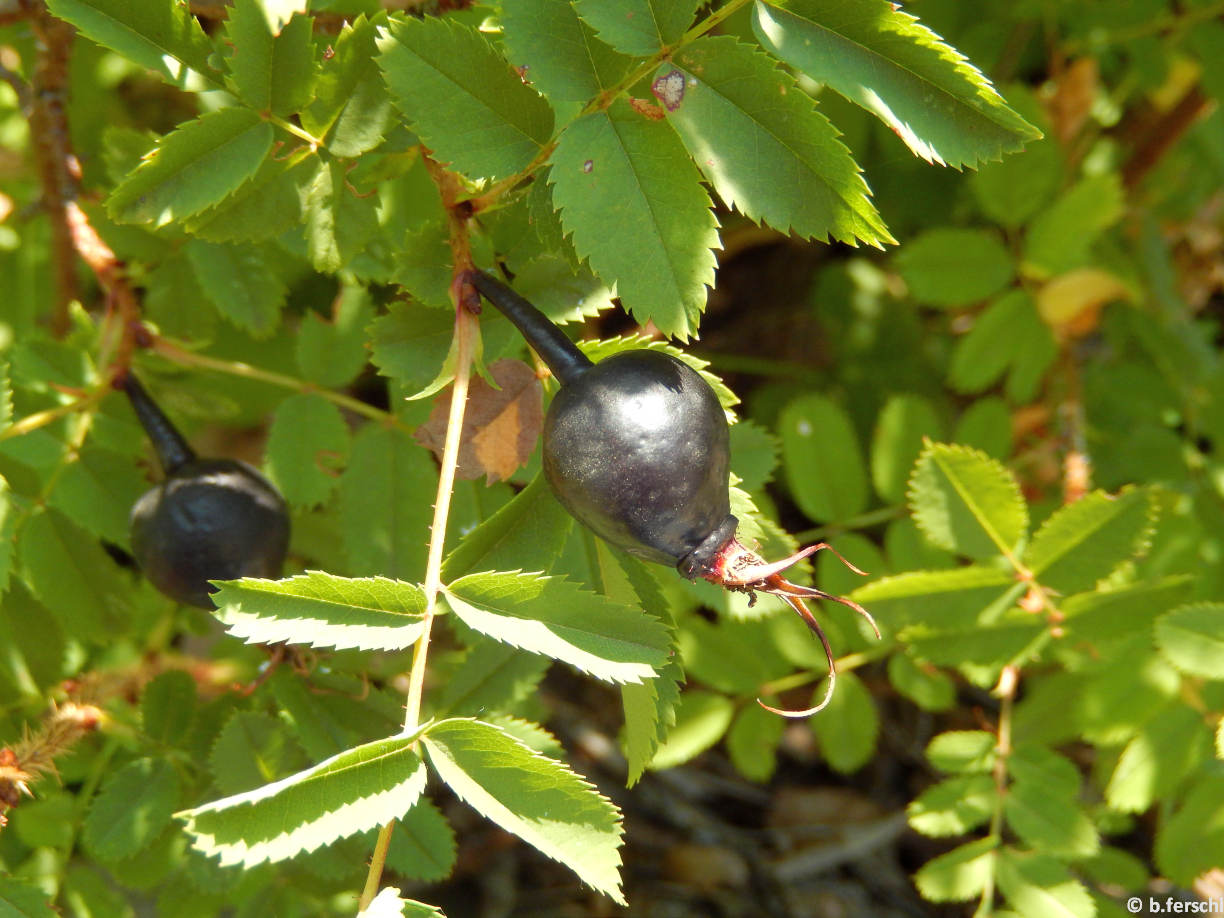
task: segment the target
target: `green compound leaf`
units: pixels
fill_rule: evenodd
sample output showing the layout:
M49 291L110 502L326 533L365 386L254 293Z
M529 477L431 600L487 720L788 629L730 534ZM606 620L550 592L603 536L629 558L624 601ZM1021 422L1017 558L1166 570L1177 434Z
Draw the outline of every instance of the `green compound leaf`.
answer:
M623 303L640 322L652 321L664 334L686 340L694 336L706 301L706 286L713 286L715 263L713 249L719 246L716 220L698 172L670 125L643 118L622 100L606 111L588 114L570 125L562 134L550 161L553 196L566 231L573 234L574 248L607 283L615 283ZM608 233L608 226L617 226L617 233Z
M1025 238L1023 265L1026 275L1039 278L1047 278L1081 266L1087 262L1091 245L1103 231L1122 216L1125 206L1125 194L1118 173L1107 172L1099 175L1084 178L1066 192L1048 208L1037 215L1029 225Z
M394 19L378 32L379 64L394 103L435 156L471 178L502 178L523 169L541 150L552 134L553 115L545 99L529 87L478 31L453 20L431 17L420 19Z
M242 108L228 108L203 115L160 139L156 147L133 173L113 190L107 202L107 213L119 223L150 223L159 227L189 217L217 204L255 174L272 148L273 128L256 113Z
M1120 812L1139 813L1147 810L1157 801L1169 798L1188 774L1211 758L1212 737L1200 714L1180 701L1173 701L1149 718L1124 747L1105 789L1105 799L1110 807Z
M845 520L864 510L869 499L868 483L857 436L848 416L841 406L823 395L805 394L788 403L777 422L782 444L782 463L785 480L796 503L809 519L820 522Z
M513 646L492 640L478 640L457 669L449 673L436 701L438 715L473 716L486 711L511 708L533 692L551 663L549 659L535 654L523 653Z
M271 784L175 814L183 823L195 849L208 856L219 855L222 866L237 864L250 868L266 861L280 861L399 818L417 802L426 784L426 768L411 748L418 737L401 735L368 743L340 753L308 769Z
M888 659L887 670L890 683L902 695L924 710L936 712L951 709L956 702L956 686L948 676L933 666L917 664L907 652L893 653Z
M1054 857L1043 854L1020 854L1010 849L1004 848L998 861L996 874L999 887L1008 900L1021 915L1040 915L1044 918L1094 918L1097 910L1085 887L1074 878L1066 866Z
M141 723L144 734L156 742L172 744L183 738L193 724L197 699L196 683L190 674L182 670L170 670L158 675L145 686L141 698Z
M622 828L620 810L564 764L537 753L492 725L470 720L446 720L430 726L422 738L431 767L454 792L478 812L574 871L583 881L623 905L619 873Z
M1099 851L1100 839L1092 822L1074 799L1050 794L1047 786L1017 779L1009 788L1003 802L1005 818L1009 827L1021 841L1034 850L1069 858L1091 857Z
M921 452L925 439L939 439L943 427L931 402L922 396L908 394L892 396L885 404L878 417L871 445L871 476L877 493L887 501L899 503L904 500L909 473Z
M839 134L790 74L778 68L770 58L731 37L703 38L683 48L656 72L656 87L669 117L692 157L724 202L752 219L807 238L832 239L856 245L861 240L875 246L895 242L869 199L870 191L848 149L838 139Z
M308 507L320 505L328 499L337 482L337 474L350 452L350 432L339 409L331 402L316 393L299 393L286 399L278 406L270 426L266 450L267 470L270 478L291 505Z
M63 913L52 907L53 897L30 881L22 881L6 875L0 877L0 913L13 918L58 918Z
M855 673L847 672L839 675L834 695L820 715L810 719L809 723L820 744L821 753L826 762L838 773L851 773L864 766L875 752L879 729L879 717L873 697ZM822 684L817 690L816 699L823 698L825 689Z
M699 3L695 0L622 0L616 3L607 3L602 0L574 0L574 5L582 19L595 28L602 40L623 53L639 57L651 55L679 39L691 25Z
M377 65L377 29L387 20L382 12L368 19L363 14L345 25L332 43L333 56L322 64L313 102L301 112L302 126L323 140L329 152L338 157L355 157L378 146L390 124L393 107Z
M896 264L914 299L922 303L942 307L961 307L983 300L999 292L1011 281L1014 271L1011 255L995 235L985 231L961 228L939 227L925 232L905 244L896 256Z
M430 455L401 430L368 425L355 436L350 460L340 480L339 503L341 530L350 564L356 574L378 574L402 580L419 581L423 576L432 513L428 501L420 501L420 494L434 492L437 484L437 469Z
M398 301L392 303L386 314L378 317L370 327L371 360L382 375L402 381L407 390L414 392L425 390L432 380L441 377L454 336L454 316L449 312L429 308L420 304ZM448 371L444 381L450 381Z
M997 158L1041 137L1041 133L1010 108L978 69L912 15L885 0L793 0L781 8L758 2L754 5L753 30L766 49L875 115L888 125L916 155L928 161L958 168Z
M457 854L455 835L447 819L429 799L422 797L398 822L388 851L387 865L402 876L426 882L437 882L449 876L454 866Z
M168 760L145 758L129 763L111 775L92 804L84 823L83 841L98 859L105 862L113 862L133 855L153 841L169 823L180 794L180 786L176 771Z
M931 837L943 837L964 834L988 821L997 805L999 794L993 778L985 773L952 777L929 787L907 806L908 823L916 831Z
M218 608L216 615L227 627L229 634L251 643L289 642L321 647L397 650L413 645L423 629L425 599L423 591L416 585L379 577L347 579L316 571L278 581L249 578L233 581L218 581L221 589L212 597Z
M929 443L915 466L908 493L910 508L915 520L931 541L941 547L978 560L1012 552L1025 534L1028 523L1028 511L1015 479L1002 464L979 451L956 445Z
M187 4L176 2L149 2L145 0L50 0L48 7L51 13L73 24L89 39L129 59L147 70L155 72L176 86L184 87L194 72L218 88L222 85L221 77L207 62L215 49L198 22L190 13Z
M852 598L869 608L881 627L896 631L913 624L921 624L937 630L968 628L978 621L983 612L1003 602L1017 587L1013 574L996 568L970 566L942 571L911 571L869 583L852 592Z
M1031 296L1025 290L1008 290L988 306L977 318L969 332L955 344L949 372L949 382L958 392L977 393L989 387L1010 367L1006 391L1013 400L1023 402L1031 397L1038 383L1057 353L1057 347L1050 329L1041 319Z
M377 198L373 196L359 196L347 181L345 164L335 160L320 161L313 177L302 189L301 204L304 219L303 230L306 240L308 258L320 272L333 272L346 265L361 252L365 245L378 230Z
M1109 590L1095 590L1074 595L1059 604L1065 618L1064 626L1068 640L1074 644L1083 641L1097 643L1133 635L1150 628L1157 618L1189 597L1194 579L1189 575L1182 575L1153 582L1134 584Z
M221 315L256 338L266 338L275 331L280 321L282 307L288 295L288 287L276 273L270 270L264 253L248 245L217 244L193 238L184 246L199 286Z
M995 761L997 741L994 735L985 731L947 731L934 737L927 746L926 755L933 766L942 771L952 773L984 773L990 771Z
M981 894L994 872L994 853L1000 843L997 838L987 837L963 845L924 864L915 875L915 883L924 898L932 902L956 902L967 901Z
M650 770L662 771L687 762L715 745L728 730L734 717L735 707L733 700L723 695L701 690L689 690L682 694L674 709L675 723L649 763Z
M312 164L308 159L295 165L289 160L278 160L269 156L255 174L219 203L188 219L184 225L189 233L207 241L220 243L261 241L277 236L299 221L301 209L298 179L304 180Z
M617 84L632 62L599 39L568 0L507 0L503 4L502 20L505 41L512 63L525 69L525 77L554 103L583 103Z
M1163 656L1179 670L1189 675L1215 680L1224 679L1224 603L1208 603L1204 602L1181 606L1157 620L1155 628L1156 641Z
M598 678L620 683L635 683L656 677L656 670L666 662L671 643L668 631L660 622L640 610L586 590L562 578L516 573L480 573L463 577L449 584L444 591L446 601L459 618L478 632L520 648L566 662Z
M112 640L115 633L122 630L131 613L129 602L130 588L120 570L95 539L55 509L35 510L20 532L18 546L26 584L41 603L57 616L65 631L80 639L102 643Z
M1042 585L1067 595L1089 589L1143 549L1153 530L1152 507L1149 492L1143 489L1126 489L1114 497L1098 490L1055 512L1035 534L1024 555L1024 563Z
M257 0L235 0L225 24L225 41L233 49L228 61L232 86L240 99L258 111L269 111L278 115L291 114L311 99L315 74L310 17L296 16L279 34L275 34Z
M48 499L48 503L62 512L80 526L117 545L127 547L129 538L129 516L133 504L150 485L142 472L132 461L130 456L90 444L81 450L76 461L68 465Z
M219 733L211 751L209 762L216 786L222 793L231 794L252 790L302 768L308 761L294 737L292 729L282 720L257 711L236 711Z
M1159 829L1155 850L1155 860L1160 871L1174 882L1189 887L1199 875L1218 866L1224 853L1224 826L1219 815L1224 811L1224 776L1209 772L1199 779L1185 796L1180 807Z

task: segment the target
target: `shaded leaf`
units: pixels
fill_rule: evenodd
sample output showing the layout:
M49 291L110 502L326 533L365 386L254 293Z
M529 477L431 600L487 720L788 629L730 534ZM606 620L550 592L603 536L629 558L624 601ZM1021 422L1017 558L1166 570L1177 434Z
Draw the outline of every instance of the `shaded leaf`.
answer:
M110 862L133 855L155 839L169 822L179 797L180 787L176 771L167 760L143 758L129 763L111 774L92 803L84 822L82 836L84 843L100 861Z
M387 855L387 866L403 876L424 882L440 881L449 876L454 867L457 855L457 847L454 833L447 819L429 799L422 797L397 823Z
M1164 657L1181 671L1193 676L1216 680L1224 679L1224 603L1209 603L1205 602L1181 606L1157 620L1155 628L1156 641Z
M78 525L117 545L126 547L129 543L129 516L133 505L142 493L150 487L141 470L128 455L90 445L82 449L74 462L66 466L48 500L50 505L60 510ZM0 533L4 525L0 521Z
M652 321L663 333L686 341L694 335L706 300L706 287L713 285L715 261L712 249L718 247L717 223L698 173L670 125L642 118L625 101L618 101L605 111L585 115L565 129L550 159L553 196L565 229L573 235L575 249L605 281L616 284L623 303L641 322ZM616 233L606 231L612 225L619 227Z
M619 875L622 826L618 809L565 765L533 751L494 726L470 720L444 720L429 727L422 738L431 766L455 794L489 819L574 871L583 881L623 905Z
M413 645L422 632L426 597L418 585L378 577L347 579L316 571L277 581L249 578L233 581L219 581L220 588L212 597L217 607L216 617L226 625L229 634L251 643L275 643L284 641L322 647L398 650Z
M1050 277L1080 266L1086 261L1092 244L1103 230L1118 220L1124 212L1125 197L1118 172L1106 172L1081 179L1029 224L1024 245L1024 271L1031 276Z
M371 195L359 196L349 183L345 163L320 160L312 180L302 188L301 207L304 220L303 230L311 263L320 271L333 272L348 264L378 230L377 198Z
M418 581L423 575L432 512L429 500L421 500L421 495L436 492L437 470L431 457L400 430L367 425L354 438L350 460L340 480L339 499L341 531L351 566L357 574L378 574L404 580Z
M1051 795L1047 786L1018 780L1013 782L1003 800L1004 814L1009 827L1021 841L1034 850L1061 857L1076 858L1093 856L1099 850L1100 840L1092 821L1073 799Z
M979 70L914 17L886 0L859 0L850 4L839 0L792 0L783 9L758 2L754 5L753 30L766 48L821 83L827 83L846 98L878 116L919 156L928 161L957 167L999 158L1042 135L1009 107Z
M491 709L509 709L533 692L551 663L549 659L536 654L524 653L514 646L490 639L477 641L458 668L449 674L438 694L436 703L438 715L465 716L480 715Z
M191 727L195 714L197 699L196 683L190 674L182 670L170 670L156 676L145 686L141 696L141 721L144 734L155 742L173 744L184 737Z
M1164 823L1157 834L1155 850L1155 862L1159 870L1175 883L1188 887L1202 874L1217 867L1224 857L1224 820L1220 817L1224 812L1224 776L1217 773L1210 773L1201 777L1185 796L1180 805Z
M876 492L887 501L900 503L904 500L909 473L922 450L924 439L938 440L942 432L942 425L931 403L925 398L915 395L896 395L888 399L878 417L871 446L871 473Z
M290 729L283 721L256 711L237 711L225 724L214 743L210 757L210 765L216 787L223 793L232 794L254 789L301 768L307 763Z
M246 180L224 199L185 221L185 227L193 235L210 242L219 243L266 240L281 234L300 219L301 207L297 181L312 167L309 159L296 164L290 159L281 160L270 157L265 159L253 176Z
M336 485L340 468L348 456L350 445L349 429L337 406L320 395L313 393L298 393L287 398L278 406L269 430L266 451L266 469L271 480L290 504L298 506L316 506L326 501Z
M275 331L280 321L281 311L288 294L288 287L277 274L270 270L263 253L246 245L216 244L197 239L187 242L185 248L201 290L221 315L256 338L266 338Z
M158 227L195 215L218 203L254 175L272 148L273 128L255 113L241 108L229 108L212 112L186 123L159 140L156 149L146 156L138 168L112 191L107 203L107 212L118 223L151 223Z
M360 372L370 357L365 347L366 328L374 312L369 294L363 286L343 286L334 300L330 320L324 319L313 311L304 316L298 331L295 348L298 367L307 378L321 385L337 387L347 383Z
M1032 298L1025 290L1012 290L999 297L981 313L968 333L956 343L949 370L949 383L959 392L978 393L993 384L1010 368L1011 372L1007 386L1008 395L1020 401L1027 400L1057 352L1054 338L1048 326L1042 322Z
M207 856L219 856L221 865L240 864L249 869L265 861L279 861L380 825L407 812L419 798L426 781L426 768L411 748L417 737L409 734L376 741L347 750L301 772L271 784L175 814L183 822L195 848Z
M690 690L683 693L675 707L675 723L649 763L650 770L661 771L685 763L715 745L723 736L731 724L735 711L733 700L722 695L700 690Z
M1146 720L1124 747L1105 789L1105 799L1113 809L1123 812L1141 813L1159 800L1168 799L1185 776L1211 757L1211 733L1199 714L1184 704L1175 702L1166 706L1156 715Z
M802 395L788 403L778 421L778 430L782 443L782 461L785 480L795 501L807 517L818 522L845 520L864 510L869 499L868 484L857 436L845 411L829 398L815 393Z
M235 0L225 23L226 42L233 50L228 59L232 85L238 97L258 111L268 110L279 116L295 112L311 98L315 73L310 18L298 15L282 30L269 22L258 0Z
M890 682L899 693L912 701L925 711L944 711L954 706L956 698L956 687L948 676L929 664L923 665L916 662L906 653L893 653L888 660L887 669Z
M986 231L963 228L939 227L927 230L904 245L896 257L896 264L913 297L920 302L941 307L958 307L973 304L1000 292L1013 278L1013 266L1011 256L996 236Z
M338 157L355 157L377 147L391 123L392 105L377 65L377 29L385 20L385 14L380 12L368 18L362 14L344 25L331 44L332 56L321 65L313 101L300 113L303 126L315 136L322 138L329 152Z
M879 732L879 717L873 698L856 674L851 671L839 674L833 695L825 709L808 721L819 742L823 758L837 772L850 773L864 766L874 754ZM817 687L814 704L824 697L825 686Z

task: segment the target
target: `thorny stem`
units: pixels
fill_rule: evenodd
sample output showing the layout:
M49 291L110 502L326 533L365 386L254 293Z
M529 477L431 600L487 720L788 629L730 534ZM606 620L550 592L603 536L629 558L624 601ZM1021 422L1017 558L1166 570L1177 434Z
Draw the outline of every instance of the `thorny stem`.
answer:
M470 207L458 200L460 185L456 177L426 155L424 162L441 195L448 217L453 268L452 299L455 309L456 367L431 528L424 587L426 601L422 633L414 648L405 710L404 733L411 734L419 730L425 673L432 628L442 584L442 564L446 533L476 342L479 331L470 300L475 293L465 279L473 268L467 222ZM395 822L390 820L380 830L364 888L359 901L359 911L364 911L377 894Z

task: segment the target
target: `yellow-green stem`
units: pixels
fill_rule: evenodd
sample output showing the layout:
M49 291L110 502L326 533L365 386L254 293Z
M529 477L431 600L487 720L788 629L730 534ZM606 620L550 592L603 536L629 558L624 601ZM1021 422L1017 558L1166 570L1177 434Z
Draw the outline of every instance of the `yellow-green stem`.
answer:
M423 631L414 648L405 713L404 733L412 733L418 730L423 693L423 686L432 626L441 585L441 573L449 510L454 483L471 370L475 319L460 305L456 309L457 365L450 406L446 436L440 466L439 481L432 525L424 587L426 596ZM394 825L392 820L380 829L367 878L359 903L359 910L364 910L377 894Z
M154 339L152 350L174 363L185 366L192 366L254 380L305 393L315 393L338 406L376 421L410 431L409 427L401 422L391 413L352 397L288 375L262 369L242 362L225 360L190 351L161 337Z

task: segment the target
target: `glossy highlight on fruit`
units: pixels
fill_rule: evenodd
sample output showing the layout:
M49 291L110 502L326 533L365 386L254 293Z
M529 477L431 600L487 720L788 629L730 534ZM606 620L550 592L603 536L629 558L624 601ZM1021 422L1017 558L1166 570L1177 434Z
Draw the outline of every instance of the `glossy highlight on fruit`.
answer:
M131 510L130 528L133 556L151 583L162 593L180 602L212 610L210 580L229 580L244 577L279 578L288 546L289 520L286 504L279 492L251 466L233 459L199 459L133 375L128 372L121 384L156 451L166 478L139 498Z
M804 600L813 598L837 601L862 614L876 628L871 616L856 602L784 580L780 572L819 550L833 548L821 542L781 561L769 564L735 538L738 521L729 511L729 431L725 414L713 390L692 367L669 355L645 349L623 351L594 365L552 322L504 283L477 270L464 278L514 323L562 385L548 410L543 431L543 472L559 500L575 518L609 542L644 560L673 566L688 579L700 577L754 598L757 591L777 595L796 611L821 641L831 668L825 699L816 707L801 711L768 710L788 716L807 716L823 708L832 695L835 676L831 647Z

